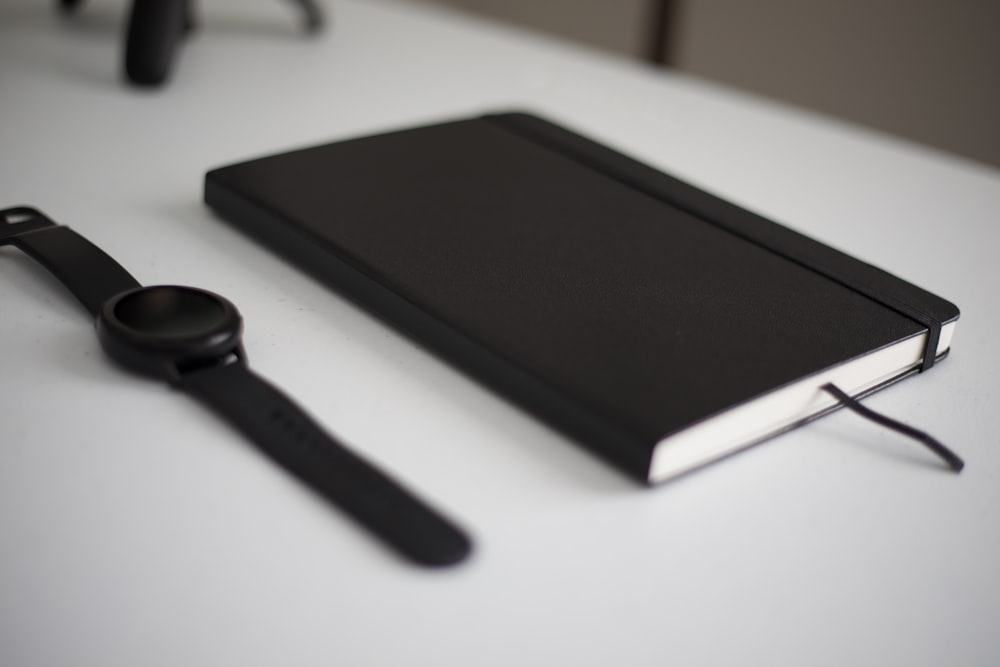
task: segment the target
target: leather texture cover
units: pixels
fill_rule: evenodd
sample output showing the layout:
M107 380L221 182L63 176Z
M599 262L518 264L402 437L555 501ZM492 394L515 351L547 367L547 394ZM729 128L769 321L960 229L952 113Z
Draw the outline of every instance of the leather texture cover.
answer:
M500 392L645 481L653 448L662 438L798 379L929 330L892 303L907 303L942 323L958 318L956 306L889 274L724 201L535 116L514 113L485 116L307 148L216 169L206 174L205 199L219 214Z

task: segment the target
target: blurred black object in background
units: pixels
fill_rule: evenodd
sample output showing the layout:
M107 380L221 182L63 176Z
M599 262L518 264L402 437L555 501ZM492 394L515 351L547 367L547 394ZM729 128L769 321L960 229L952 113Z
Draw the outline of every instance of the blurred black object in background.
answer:
M194 28L193 0L132 0L125 38L124 55L124 70L128 81L135 85L158 86L165 81L170 71L176 49L183 37ZM292 0L302 11L306 29L312 32L320 29L324 20L318 6L313 0ZM71 13L79 8L84 0L58 0L60 10Z

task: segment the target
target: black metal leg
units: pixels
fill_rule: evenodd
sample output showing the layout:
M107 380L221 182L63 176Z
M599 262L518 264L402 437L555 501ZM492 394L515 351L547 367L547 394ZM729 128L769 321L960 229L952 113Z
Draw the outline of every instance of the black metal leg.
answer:
M194 0L133 0L127 25L124 50L124 71L129 82L139 85L156 86L162 84L169 76L177 48L184 36L194 28ZM317 31L322 27L324 19L318 3L313 0L291 0L303 13L306 30ZM75 12L85 0L55 0L59 9L65 13Z
M68 13L77 10L82 3L83 0L56 0L60 10Z
M130 82L141 85L158 85L164 82L169 73L177 46L183 36L191 14L188 0L133 0L126 37L125 54L125 72Z
M317 31L323 26L323 15L317 4L312 0L292 0L295 4L299 5L305 17L305 22L306 28L310 31Z

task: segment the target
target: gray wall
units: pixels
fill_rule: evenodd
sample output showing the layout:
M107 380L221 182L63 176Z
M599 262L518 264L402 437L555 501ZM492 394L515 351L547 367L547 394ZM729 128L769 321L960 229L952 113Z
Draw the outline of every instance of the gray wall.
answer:
M672 0L667 54L672 67L704 77L855 122L1000 167L1000 84L1000 2L988 0ZM410 0L444 4L637 58L647 57L657 0Z
M681 3L677 24L676 65L680 69L845 118L989 163L1000 165L1000 3L993 0L842 0L826 2L815 0L691 0Z

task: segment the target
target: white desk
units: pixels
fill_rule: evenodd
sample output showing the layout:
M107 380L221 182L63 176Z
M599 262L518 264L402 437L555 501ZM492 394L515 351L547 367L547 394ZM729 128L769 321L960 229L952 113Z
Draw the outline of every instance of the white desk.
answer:
M77 21L60 21L48 3L20 0L0 8L0 205L33 204L100 244L145 283L182 282L224 293L243 310L251 365L293 394L326 425L464 523L478 540L474 559L453 570L430 572L404 564L282 474L201 406L161 385L124 374L103 357L86 315L55 280L14 249L0 250L0 664L7 666L346 665L1000 665L1000 373L997 368L1000 172L637 64L414 6L337 2L333 29L314 41L298 35L283 3L204 1L201 28L183 49L173 82L161 91L131 91L118 83L119 3L91 1ZM517 108L540 113L881 266L956 302L964 310L951 357L938 367L870 399L870 405L935 433L967 458L966 472L951 475L920 447L843 412L669 485L647 490L480 387L216 219L200 202L202 174L211 167L287 148L492 110Z

